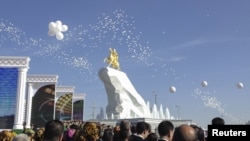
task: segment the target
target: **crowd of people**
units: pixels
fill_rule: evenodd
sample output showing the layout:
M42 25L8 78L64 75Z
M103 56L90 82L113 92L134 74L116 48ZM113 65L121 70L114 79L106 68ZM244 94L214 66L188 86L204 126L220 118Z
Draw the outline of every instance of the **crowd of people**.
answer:
M4 130L0 132L0 141L206 141L206 134L204 130L200 127L193 124L189 125L187 124L183 124L175 128L174 125L170 120L164 120L159 123L157 128L157 132L151 132L151 125L145 121L137 122L136 125L132 125L129 120L122 120L118 125L114 126L107 125L96 122L69 121L52 120L48 121L44 127L40 128L33 127L32 129L24 129L23 132L18 134L13 131L9 130ZM211 120L211 125L224 125L225 123L224 119L220 117L216 117Z

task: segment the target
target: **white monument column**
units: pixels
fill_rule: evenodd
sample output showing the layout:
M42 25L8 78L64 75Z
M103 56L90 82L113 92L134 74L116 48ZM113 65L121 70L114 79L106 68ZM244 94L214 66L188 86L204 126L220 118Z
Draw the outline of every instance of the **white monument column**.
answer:
M16 97L16 111L14 120L14 124L13 129L23 129L24 116L25 102L25 94L26 84L26 80L27 72L28 68L27 68L22 67L18 68L18 85Z
M28 93L27 97L28 95L27 99L27 103L26 101L27 105L26 114L26 120L25 118L26 122L26 128L30 128L31 122L31 117L32 103L32 99L34 91L33 88L33 83L28 83Z

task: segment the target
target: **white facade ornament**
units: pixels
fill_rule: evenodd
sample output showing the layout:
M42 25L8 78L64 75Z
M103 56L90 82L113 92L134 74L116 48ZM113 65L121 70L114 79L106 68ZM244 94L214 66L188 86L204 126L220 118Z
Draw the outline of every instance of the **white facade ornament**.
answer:
M41 83L44 82L48 82L53 83L51 82L57 83L58 77L58 75L28 75L27 78L27 82L37 82Z
M26 84L26 80L27 72L29 68L29 64L30 58L28 57L20 57L4 56L0 56L0 67L3 68L18 68L18 80L16 96L16 104L14 122L13 129L23 129L23 125L25 109L25 96Z
M27 101L26 119L26 128L30 128L31 125L31 121L32 99L36 92L42 87L46 85L56 85L56 84L58 80L58 75L27 75L26 81L27 85Z
M24 67L22 68L27 68L29 67L29 63L30 59L29 57L20 57L4 56L0 56L0 67L15 67L19 68Z

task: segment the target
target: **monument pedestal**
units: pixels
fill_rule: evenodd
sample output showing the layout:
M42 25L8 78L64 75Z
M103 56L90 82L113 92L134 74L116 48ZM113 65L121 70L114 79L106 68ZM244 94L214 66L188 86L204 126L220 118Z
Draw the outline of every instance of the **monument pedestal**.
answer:
M191 124L192 120L176 120L172 118L168 109L167 109L165 113L163 112L162 107L158 111L156 105L153 106L153 108L150 108L150 105L144 101L144 100L136 90L125 73L119 70L108 67L105 68L101 68L98 74L104 85L108 98L108 104L106 108L106 115L107 119L90 120L90 121L99 122L103 123L103 124L115 126L119 124L121 120L125 119L130 121L132 125L136 125L137 122L144 121L150 123L150 124L154 133L158 126L161 121L166 120L172 121L175 126L179 126L181 124ZM153 109L152 112L150 109Z
M150 113L144 100L138 93L135 89L133 85L130 81L125 73L119 70L118 70L108 67L104 68L101 68L98 73L100 78L104 84L108 99L108 104L106 108L106 113L108 118L111 119L116 118L114 119L135 118L139 118L143 116L145 117L149 117Z
M102 124L114 126L119 125L121 121L125 119L129 121L132 125L136 125L138 122L145 121L151 125L152 132L157 132L157 128L159 123L164 120L170 120L174 125L176 127L182 124L191 124L191 120L173 120L167 107L165 114L161 106L159 111L156 105L153 106L153 108L150 107L149 102L146 103L139 93L136 90L133 85L130 81L126 74L119 69L113 69L115 68L112 63L118 62L118 54L112 54L115 50L110 49L110 56L105 59L110 59L109 65L113 66L113 68L108 67L100 69L98 73L99 77L104 84L108 99L108 104L106 108L106 115L107 119L93 119L88 121L96 122L100 122Z

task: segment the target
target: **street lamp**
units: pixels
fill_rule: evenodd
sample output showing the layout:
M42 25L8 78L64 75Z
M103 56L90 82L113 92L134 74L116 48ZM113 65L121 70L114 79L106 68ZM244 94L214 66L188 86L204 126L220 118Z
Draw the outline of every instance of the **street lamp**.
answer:
M155 106L157 102L157 92L156 94L153 90L153 94L155 99Z
M177 119L180 119L180 109L179 105L176 105L177 110L178 114Z

